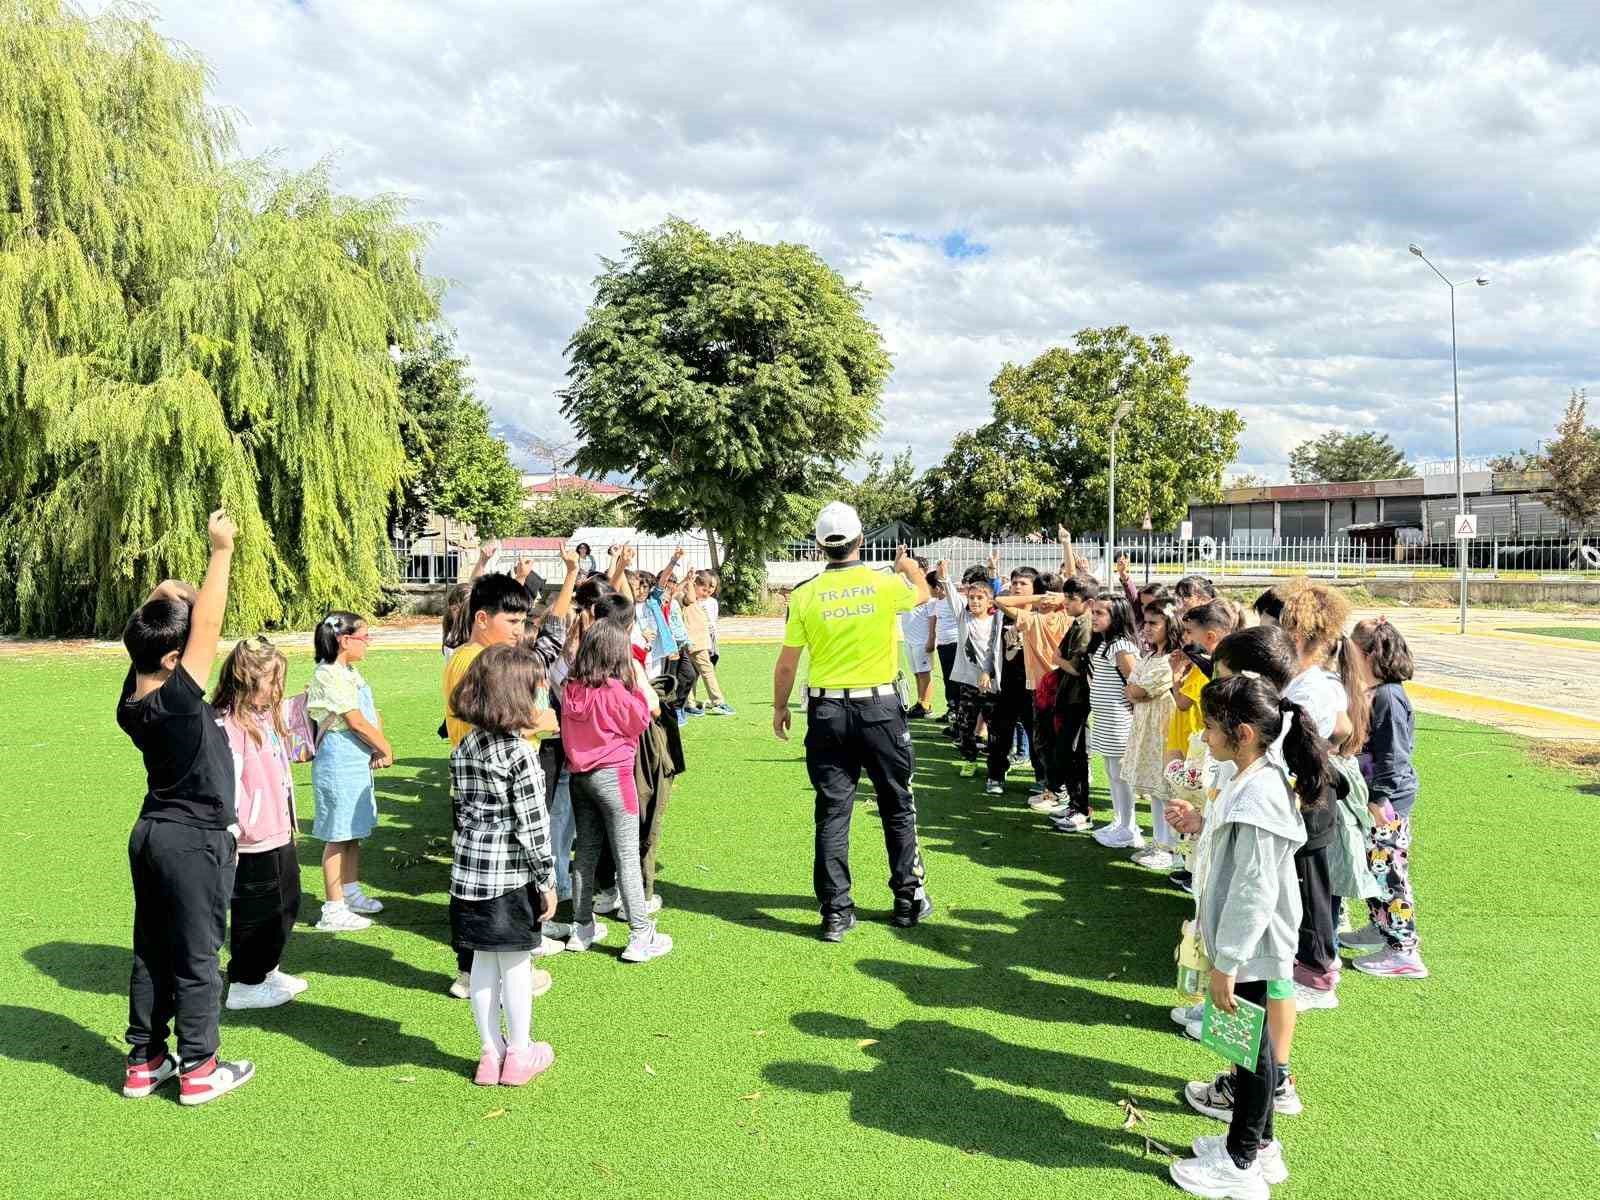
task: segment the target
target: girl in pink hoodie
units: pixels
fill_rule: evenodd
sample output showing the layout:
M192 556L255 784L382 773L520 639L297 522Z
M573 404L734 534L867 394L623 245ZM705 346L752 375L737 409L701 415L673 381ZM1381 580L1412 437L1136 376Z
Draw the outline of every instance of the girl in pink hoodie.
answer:
M608 837L617 866L619 897L631 933L622 957L626 962L644 963L667 954L672 948L672 938L658 932L646 909L639 856L640 808L634 780L638 740L660 709L658 697L632 653L628 625L608 620L594 623L584 635L563 691L561 723L576 829L572 874L574 913L567 950L584 951L597 939L593 913L596 871L604 842Z
M301 891L300 872L294 842L296 821L288 734L282 712L286 658L263 637L238 643L223 664L212 702L233 754L240 831L231 917L231 950L225 1006L232 1010L279 1006L306 989L306 981L279 970L280 958L299 912Z

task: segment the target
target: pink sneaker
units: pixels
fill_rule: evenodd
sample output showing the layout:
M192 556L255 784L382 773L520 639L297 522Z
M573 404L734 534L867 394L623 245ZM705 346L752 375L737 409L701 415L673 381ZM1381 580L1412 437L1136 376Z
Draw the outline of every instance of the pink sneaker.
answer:
M1371 976L1420 979L1428 977L1429 973L1416 950L1391 949L1356 959L1351 964L1358 970Z
M549 1068L555 1059L553 1049L548 1042L536 1042L522 1050L513 1049L508 1051L498 1082L503 1086L522 1086Z
M483 1086L496 1086L500 1081L502 1059L492 1048L485 1048L480 1059L474 1078L474 1083Z

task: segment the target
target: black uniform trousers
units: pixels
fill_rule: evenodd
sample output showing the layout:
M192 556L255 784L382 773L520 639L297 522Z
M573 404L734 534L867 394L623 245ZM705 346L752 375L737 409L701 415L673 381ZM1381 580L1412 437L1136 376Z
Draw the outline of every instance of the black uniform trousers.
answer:
M239 855L233 890L230 941L231 954L227 970L227 982L250 986L262 983L268 973L278 966L301 907L301 873L293 840L275 849Z
M822 915L843 914L853 910L849 861L849 835L857 785L863 770L875 787L890 869L889 885L896 898L913 899L924 884L924 870L918 846L912 780L915 767L915 756L908 724L897 695L857 699L810 698L805 743L808 773L816 793L815 816L814 887Z
M1249 1068L1234 1065L1233 1072L1234 1107L1226 1140L1226 1149L1236 1160L1253 1161L1261 1148L1274 1139L1274 1095L1277 1081L1274 1050L1269 1030L1263 1027L1257 1061ZM1236 997L1264 1007L1267 1001L1267 984L1263 981L1238 982L1234 989Z
M1049 789L1064 795L1072 813L1091 816L1089 759L1087 745L1090 710L1089 703L1058 703L1054 714L1062 719L1061 729L1053 734L1051 745L1052 758L1048 773Z
M164 1053L170 1025L175 1029L179 1059L185 1067L202 1063L218 1050L218 1025L222 986L219 953L225 940L235 872L236 841L228 831L200 828L174 822L142 818L135 823L128 844L134 896L133 963L130 977L128 1043L146 1061Z

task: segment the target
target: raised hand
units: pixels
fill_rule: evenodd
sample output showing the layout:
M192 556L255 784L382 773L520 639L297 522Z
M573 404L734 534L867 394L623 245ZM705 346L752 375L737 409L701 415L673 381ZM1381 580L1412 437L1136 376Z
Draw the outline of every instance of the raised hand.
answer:
M561 552L561 560L564 567L568 573L578 570L579 565L579 558L575 550L564 548Z
M223 507L210 513L207 529L212 551L229 551L234 548L237 531L236 524Z

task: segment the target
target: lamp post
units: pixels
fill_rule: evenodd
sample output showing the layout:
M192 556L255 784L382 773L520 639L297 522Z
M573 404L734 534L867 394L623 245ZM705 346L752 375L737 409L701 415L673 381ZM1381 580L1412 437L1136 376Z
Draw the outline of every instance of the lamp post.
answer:
M1464 285L1466 281L1451 281L1426 256L1420 247L1413 243L1408 246L1410 253L1421 259L1450 289L1452 370L1455 452L1458 516L1466 514L1462 465L1461 430L1455 311L1455 288ZM1459 596L1459 633L1463 635L1467 632L1468 572L1468 539L1458 538L1458 557L1460 573ZM1480 274L1471 281L1477 286L1482 287L1489 285L1489 278Z
M1117 459L1116 454L1116 437L1119 424L1133 406L1132 398L1125 398L1119 402L1113 416L1110 428L1109 482L1108 491L1108 534L1105 557L1106 586L1110 586L1115 550L1116 500L1115 496Z

